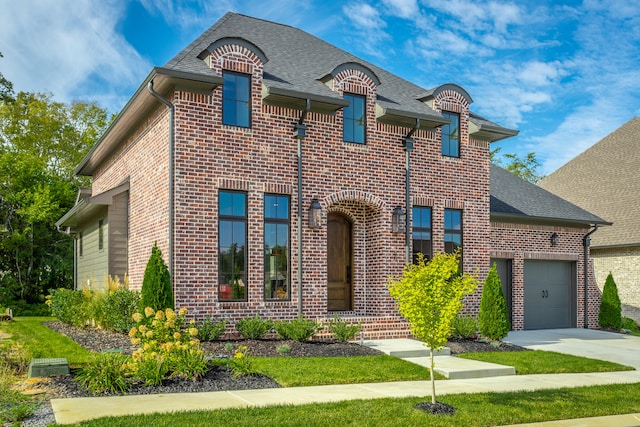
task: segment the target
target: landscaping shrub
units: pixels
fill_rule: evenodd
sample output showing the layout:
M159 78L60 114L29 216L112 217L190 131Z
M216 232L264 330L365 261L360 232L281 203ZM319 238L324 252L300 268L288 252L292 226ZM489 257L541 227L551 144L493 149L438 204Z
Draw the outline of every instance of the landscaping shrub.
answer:
M309 340L314 335L318 332L323 329L323 326L312 320L300 316L289 321L279 321L274 323L274 328L276 332L281 339L298 341L300 342Z
M255 373L252 363L252 359L249 348L246 346L240 346L234 351L234 355L230 362L230 366L232 370L234 377L250 375Z
M623 317L622 320L622 329L628 330L632 332L638 331L638 324L636 321L632 319L627 317Z
M223 319L216 321L212 318L206 318L198 327L198 338L201 341L214 341L219 339L225 332L228 321Z
M102 316L98 323L102 328L115 331L121 333L127 333L135 324L131 316L137 311L140 301L140 293L136 291L123 288L119 288L109 293L103 300L103 305Z
M130 371L129 357L120 353L100 353L95 356L93 361L81 368L76 380L83 385L93 394L99 394L107 392L120 393L125 393L128 388L128 378Z
M63 323L75 326L84 327L89 322L90 318L88 311L89 300L83 291L73 290L62 288L50 290L50 294L47 298L47 303L51 310L51 315L55 317Z
M604 328L619 329L622 327L622 322L621 303L619 298L616 284L611 273L610 272L606 279L605 284L603 289L598 320L600 327Z
M240 319L235 325L236 329L241 335L243 337L247 339L260 339L262 338L273 329L273 323L269 320L260 318L258 314L255 317L251 318Z
M342 319L339 315L334 315L334 317L329 321L328 326L328 330L333 334L334 338L340 342L346 342L356 337L356 336L360 331L362 327L362 323L354 324L350 324L346 321Z
M480 303L478 320L479 322L479 329L482 336L494 340L500 340L506 336L511 328L508 309L495 263L491 268L485 280Z
M477 338L478 328L478 321L475 317L463 316L458 315L454 320L452 326L452 337L460 339L468 339Z
M144 273L141 294L140 308L143 309L150 306L155 311L167 308L174 308L173 293L171 281L168 268L162 257L162 253L155 242L151 254Z

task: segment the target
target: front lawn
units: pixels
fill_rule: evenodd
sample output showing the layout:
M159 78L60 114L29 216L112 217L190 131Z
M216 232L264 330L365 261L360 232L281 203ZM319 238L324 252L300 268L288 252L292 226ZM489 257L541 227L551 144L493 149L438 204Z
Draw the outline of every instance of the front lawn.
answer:
M532 351L506 352L466 353L457 355L456 357L500 364L515 367L517 375L544 374L569 373L609 372L618 371L634 370L634 368L610 362L547 351L536 350Z

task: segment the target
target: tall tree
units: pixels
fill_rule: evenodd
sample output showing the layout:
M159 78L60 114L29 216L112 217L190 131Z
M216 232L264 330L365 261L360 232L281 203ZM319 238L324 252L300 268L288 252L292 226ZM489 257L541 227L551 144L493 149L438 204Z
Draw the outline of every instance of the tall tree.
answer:
M12 102L14 98L13 97L13 84L3 76L3 75L0 71L0 102ZM0 58L4 57L0 51Z
M20 92L12 100L0 102L0 272L0 305L16 300L39 302L48 289L67 286L72 283L72 270L73 262L71 241L55 229L55 221L73 206L78 187L87 181L74 176L74 168L81 160L107 125L107 112L93 103L75 102L71 105L53 101L50 95Z
M539 174L538 171L540 164L535 153L531 152L523 156L518 155L513 153L509 153L500 155L500 146L490 151L490 159L493 163L502 167L525 180L534 184L541 180L544 176ZM502 159L497 156L501 155Z

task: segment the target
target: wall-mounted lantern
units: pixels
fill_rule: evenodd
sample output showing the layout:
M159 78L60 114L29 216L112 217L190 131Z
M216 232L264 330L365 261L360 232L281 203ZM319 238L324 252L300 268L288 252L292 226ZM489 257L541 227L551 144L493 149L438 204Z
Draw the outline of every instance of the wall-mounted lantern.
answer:
M392 213L392 233L401 233L405 231L405 213L400 206L396 206Z
M321 226L322 212L322 208L319 202L316 198L313 198L310 206L308 212L309 227L314 228L320 228Z
M558 243L558 238L559 238L558 234L554 232L551 236L550 239L551 246L556 247Z

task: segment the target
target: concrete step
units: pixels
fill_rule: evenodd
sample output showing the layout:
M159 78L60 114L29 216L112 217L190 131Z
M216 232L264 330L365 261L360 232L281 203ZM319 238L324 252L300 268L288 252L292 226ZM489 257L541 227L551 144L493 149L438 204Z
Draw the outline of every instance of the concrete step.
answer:
M434 370L448 379L465 379L482 378L502 376L515 375L515 367L460 358L453 356L437 356L434 360ZM430 363L430 357L419 357L415 358L404 358L402 359L428 368Z
M446 348L435 353L434 370L448 379L466 379L502 376L515 375L515 367L459 358L450 355L450 349ZM430 350L424 346L422 342L412 339L389 339L387 340L373 340L363 341L363 345L374 348L387 354L428 368L430 364Z

